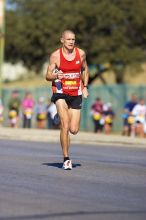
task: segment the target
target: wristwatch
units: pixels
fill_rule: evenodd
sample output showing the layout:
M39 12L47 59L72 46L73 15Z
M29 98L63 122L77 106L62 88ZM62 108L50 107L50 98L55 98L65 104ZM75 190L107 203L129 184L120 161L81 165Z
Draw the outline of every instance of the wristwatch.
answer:
M83 86L88 89L88 86L86 85Z

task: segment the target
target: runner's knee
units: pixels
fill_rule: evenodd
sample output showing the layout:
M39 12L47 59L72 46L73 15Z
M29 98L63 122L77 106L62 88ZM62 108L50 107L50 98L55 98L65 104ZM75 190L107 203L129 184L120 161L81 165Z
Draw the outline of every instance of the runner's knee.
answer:
M70 128L70 132L71 134L76 135L77 134L79 129L77 128Z

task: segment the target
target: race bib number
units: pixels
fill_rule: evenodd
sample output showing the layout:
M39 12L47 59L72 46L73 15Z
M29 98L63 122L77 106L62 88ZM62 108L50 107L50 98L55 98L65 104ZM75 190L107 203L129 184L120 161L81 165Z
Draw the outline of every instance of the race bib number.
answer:
M65 90L78 90L80 85L80 80L62 80L62 89Z
M80 85L80 73L66 73L65 72L64 77L61 81L62 83L62 87L63 91L69 90L70 91L75 91L79 89Z

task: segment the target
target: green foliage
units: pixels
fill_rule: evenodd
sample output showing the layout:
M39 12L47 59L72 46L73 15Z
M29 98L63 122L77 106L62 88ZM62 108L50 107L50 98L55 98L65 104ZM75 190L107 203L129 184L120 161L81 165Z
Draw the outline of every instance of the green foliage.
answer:
M45 60L48 60L48 54L49 54L60 45L59 39L62 31L67 28L74 30L77 36L77 44L87 52L87 59L89 64L96 64L110 62L115 73L115 77L118 83L124 83L124 71L127 66L132 66L136 63L140 65L144 61L145 57L146 25L145 26L146 16L145 10L146 6L146 0L83 0L85 1L76 0L9 0L9 4L16 6L6 11L6 59L15 62L21 59L27 66L39 71Z

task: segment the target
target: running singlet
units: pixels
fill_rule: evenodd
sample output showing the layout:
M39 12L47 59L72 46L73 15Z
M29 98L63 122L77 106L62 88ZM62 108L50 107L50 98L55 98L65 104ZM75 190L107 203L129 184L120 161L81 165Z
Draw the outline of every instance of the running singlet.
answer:
M75 48L75 58L71 61L66 60L62 52L62 48L60 48L60 63L59 70L61 70L62 71L64 75L63 79L59 80L58 79L54 81L53 80L52 87L53 93L61 93L66 94L72 96L77 96L82 94L82 86L81 73L81 69L82 65L80 55L78 49L79 48Z

